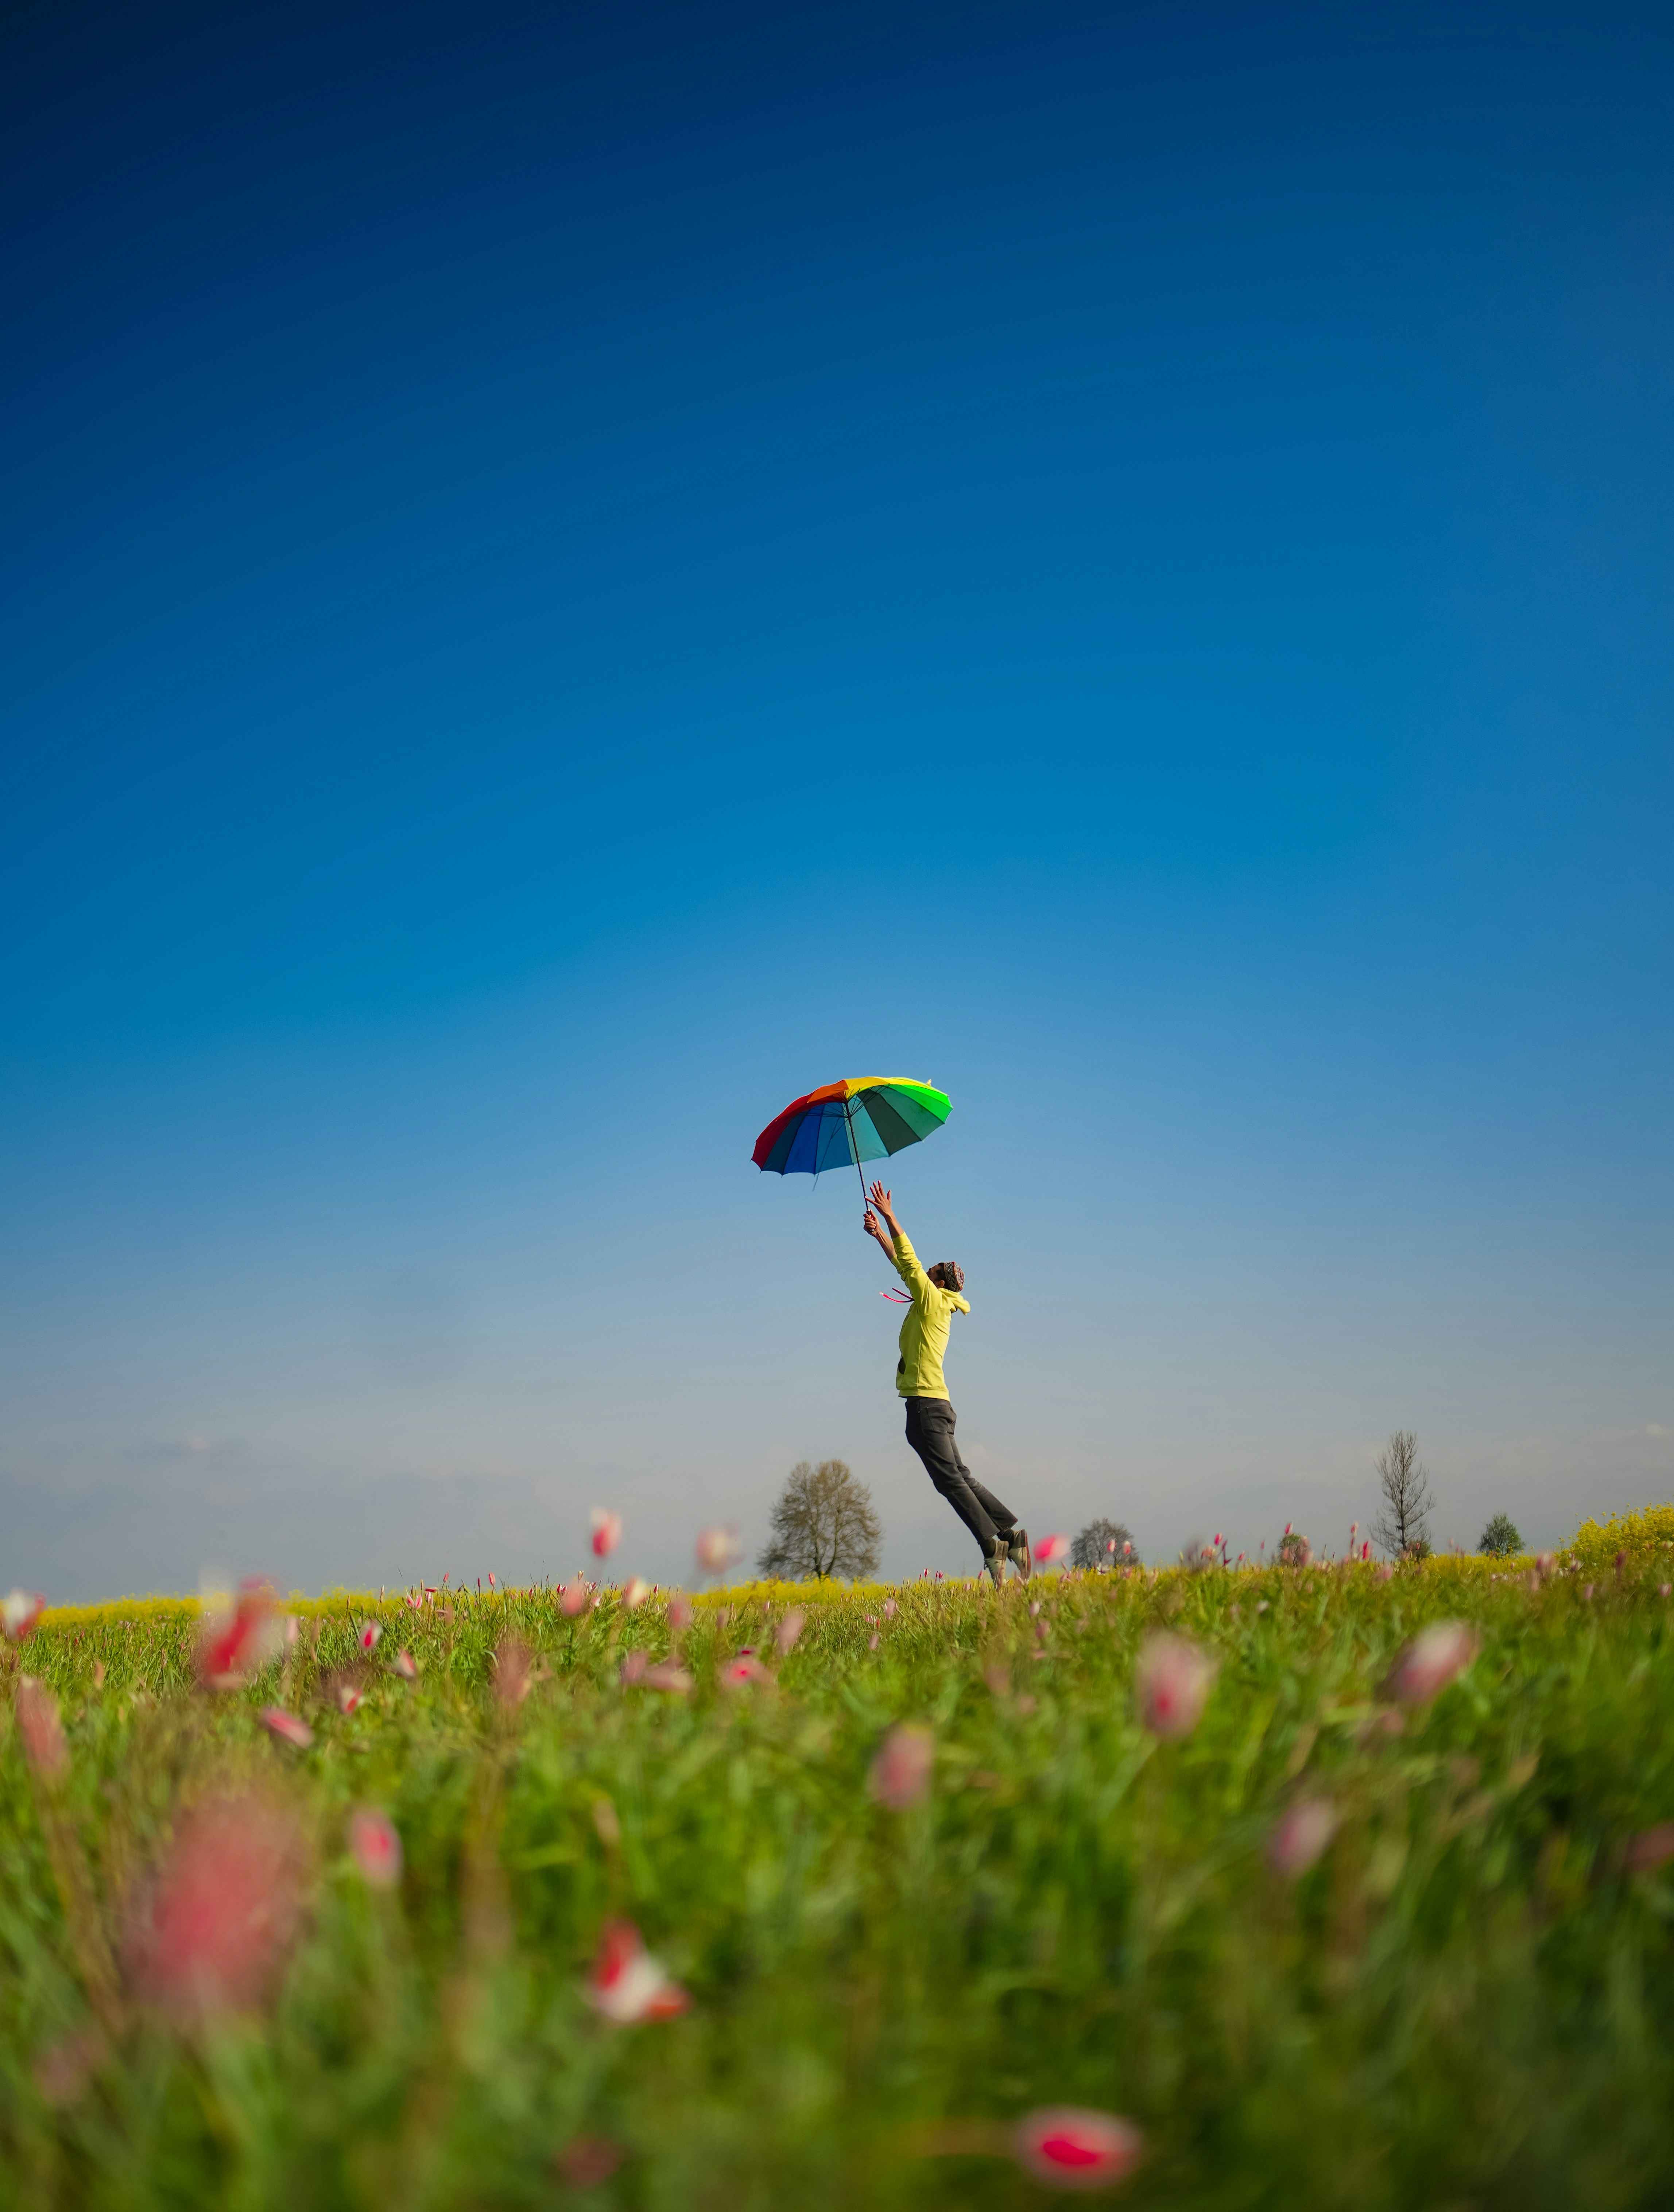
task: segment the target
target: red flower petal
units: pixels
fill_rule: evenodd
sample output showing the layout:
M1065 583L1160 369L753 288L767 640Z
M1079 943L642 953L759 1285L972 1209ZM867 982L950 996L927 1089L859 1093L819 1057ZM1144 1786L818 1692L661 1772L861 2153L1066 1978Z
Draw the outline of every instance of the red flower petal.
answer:
M1111 2188L1127 2178L1139 2160L1143 2140L1131 2124L1115 2116L1081 2108L1052 2108L1030 2113L1017 2125L1013 2147L1019 2163L1046 2185L1074 2191Z

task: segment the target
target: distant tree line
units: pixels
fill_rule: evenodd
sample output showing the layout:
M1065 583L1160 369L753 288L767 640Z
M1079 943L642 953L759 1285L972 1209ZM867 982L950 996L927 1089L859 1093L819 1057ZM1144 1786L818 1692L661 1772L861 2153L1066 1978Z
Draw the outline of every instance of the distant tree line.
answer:
M1428 1474L1419 1455L1416 1433L1404 1429L1393 1432L1375 1462L1382 1507L1371 1531L1371 1540L1392 1559L1422 1559L1432 1553L1430 1519L1435 1504ZM1478 1552L1491 1557L1507 1558L1523 1552L1525 1540L1514 1522L1502 1510L1492 1515L1478 1539ZM1282 1564L1306 1565L1312 1553L1306 1538L1288 1527L1277 1551Z
M760 1572L790 1578L840 1577L858 1580L877 1571L882 1529L868 1491L845 1462L830 1458L816 1465L804 1461L792 1469L772 1514L770 1540L759 1558ZM1430 1555L1430 1522L1435 1501L1414 1431L1394 1431L1375 1462L1381 1504L1370 1538L1391 1559L1418 1559ZM1130 1528L1121 1521L1102 1515L1089 1522L1072 1540L1069 1564L1080 1571L1107 1571L1141 1564ZM1477 1541L1480 1553L1499 1559L1523 1552L1523 1535L1508 1515L1500 1510L1489 1520ZM1280 1565L1306 1565L1313 1554L1306 1536L1288 1526L1276 1549Z

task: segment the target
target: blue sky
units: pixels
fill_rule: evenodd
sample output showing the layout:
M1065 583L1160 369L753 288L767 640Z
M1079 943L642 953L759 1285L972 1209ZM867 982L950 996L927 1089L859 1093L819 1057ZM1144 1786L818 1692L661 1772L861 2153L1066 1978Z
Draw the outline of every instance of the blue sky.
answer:
M840 1453L873 1487L895 1571L969 1570L968 1545L900 1437L890 1313L852 1183L759 1177L750 1144L790 1096L846 1073L928 1076L954 1097L947 1130L896 1163L896 1200L925 1253L960 1258L973 1304L949 1367L967 1458L1039 1529L1117 1513L1153 1557L1219 1528L1251 1549L1294 1518L1325 1543L1371 1516L1374 1450L1398 1424L1419 1430L1449 1540L1504 1506L1537 1541L1671 1489L1671 550L1674 43L1659 11L1083 10L463 10L27 11L5 35L0 380L0 1576L71 1597L258 1568L298 1585L569 1571L595 1500L625 1512L624 1567L681 1574L695 1526L731 1519L753 1546L792 1461Z

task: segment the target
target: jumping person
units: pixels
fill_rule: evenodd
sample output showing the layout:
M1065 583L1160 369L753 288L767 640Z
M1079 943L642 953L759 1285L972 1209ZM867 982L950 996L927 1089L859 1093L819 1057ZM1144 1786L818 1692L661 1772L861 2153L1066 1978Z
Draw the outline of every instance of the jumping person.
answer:
M892 1209L891 1194L879 1182L871 1186L863 1227L878 1243L912 1296L900 1333L896 1387L906 1403L906 1437L923 1462L936 1489L948 1500L979 1542L987 1570L997 1586L1003 1583L1008 1559L1025 1582L1033 1571L1028 1534L1010 1511L976 1480L960 1455L955 1438L955 1415L946 1389L943 1364L954 1312L968 1313L962 1270L953 1261L940 1261L925 1271Z

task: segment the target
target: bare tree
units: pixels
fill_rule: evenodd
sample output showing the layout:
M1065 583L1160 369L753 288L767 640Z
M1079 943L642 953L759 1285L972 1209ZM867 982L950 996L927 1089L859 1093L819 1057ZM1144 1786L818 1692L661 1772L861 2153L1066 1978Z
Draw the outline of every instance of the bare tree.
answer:
M857 1481L846 1462L833 1458L814 1466L804 1461L792 1468L771 1516L772 1540L760 1556L759 1571L764 1575L791 1578L841 1577L855 1580L876 1572L879 1562L882 1528L867 1488Z
M1131 1530L1124 1524L1101 1516L1092 1521L1074 1538L1070 1556L1071 1566L1079 1569L1107 1569L1134 1564L1131 1549Z
M1418 1458L1416 1432L1403 1430L1394 1432L1376 1462L1385 1508L1372 1533L1380 1547L1393 1557L1427 1554L1430 1547L1428 1520L1433 1504L1427 1471Z

